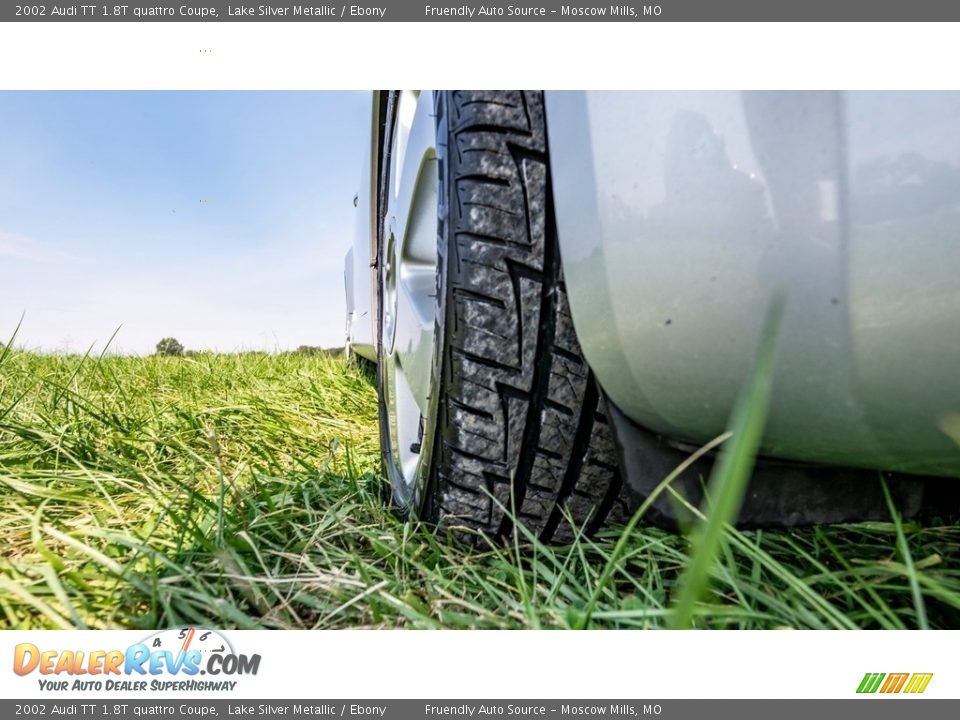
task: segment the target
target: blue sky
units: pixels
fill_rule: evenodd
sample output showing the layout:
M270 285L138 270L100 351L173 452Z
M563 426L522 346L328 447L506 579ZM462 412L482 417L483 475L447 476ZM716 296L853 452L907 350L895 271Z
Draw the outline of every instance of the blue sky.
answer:
M291 92L0 92L0 338L5 341L25 312L17 344L45 350L83 352L92 344L99 350L121 324L113 349L123 352L149 353L161 337L173 335L190 349L289 349L301 344L341 346L344 332L343 257L352 239L361 142L368 132L367 97L364 93Z

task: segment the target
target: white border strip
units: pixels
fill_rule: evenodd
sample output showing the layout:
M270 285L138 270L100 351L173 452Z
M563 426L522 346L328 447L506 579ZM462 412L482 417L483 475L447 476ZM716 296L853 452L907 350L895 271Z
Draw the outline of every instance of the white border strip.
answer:
M0 89L364 89L419 86L488 88L500 86L558 89L947 89L960 87L960 46L956 24L760 23L343 23L0 23Z
M118 697L196 697L304 699L450 699L487 698L540 699L813 698L876 698L893 701L915 696L856 696L856 690L865 672L929 672L935 675L921 698L960 698L960 678L955 657L957 632L732 631L674 632L661 631L519 632L497 631L237 631L225 633L238 653L262 655L258 675L241 679L233 693L185 694L129 693ZM5 698L57 698L39 691L37 672L22 677L12 674L14 645L29 641L42 650L122 650L151 634L133 631L10 631L0 635L0 692ZM69 697L82 701L84 692Z

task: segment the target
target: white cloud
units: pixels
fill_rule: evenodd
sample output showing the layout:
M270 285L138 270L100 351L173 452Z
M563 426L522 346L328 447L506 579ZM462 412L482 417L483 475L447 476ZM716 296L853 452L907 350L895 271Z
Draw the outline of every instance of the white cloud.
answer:
M69 254L29 237L0 230L0 257L5 257L39 263L56 263L71 259Z

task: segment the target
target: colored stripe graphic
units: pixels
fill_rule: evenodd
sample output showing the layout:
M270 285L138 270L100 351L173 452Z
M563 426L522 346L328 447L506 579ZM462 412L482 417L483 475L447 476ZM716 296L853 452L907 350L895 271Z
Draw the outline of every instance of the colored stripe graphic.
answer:
M857 690L857 693L873 693L877 691L881 682L885 678L885 673L866 673Z
M923 693L932 678L933 674L931 673L914 673L911 678L904 691L906 693Z
M871 673L867 672L863 677L856 691L860 694L871 694L875 693L890 694L904 693L915 694L923 693L933 677L933 673Z
M899 693L906 681L910 673L890 673L880 690L881 693Z

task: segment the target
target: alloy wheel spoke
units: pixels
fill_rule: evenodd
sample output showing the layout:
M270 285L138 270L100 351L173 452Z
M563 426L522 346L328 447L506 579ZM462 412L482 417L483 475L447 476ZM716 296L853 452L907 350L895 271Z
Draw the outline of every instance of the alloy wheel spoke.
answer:
M428 411L433 355L437 249L437 165L435 145L436 134L432 92L405 92L400 95L392 150L385 231L383 336L385 369L388 389L390 440L397 469L408 485L415 482L419 463L424 417Z

